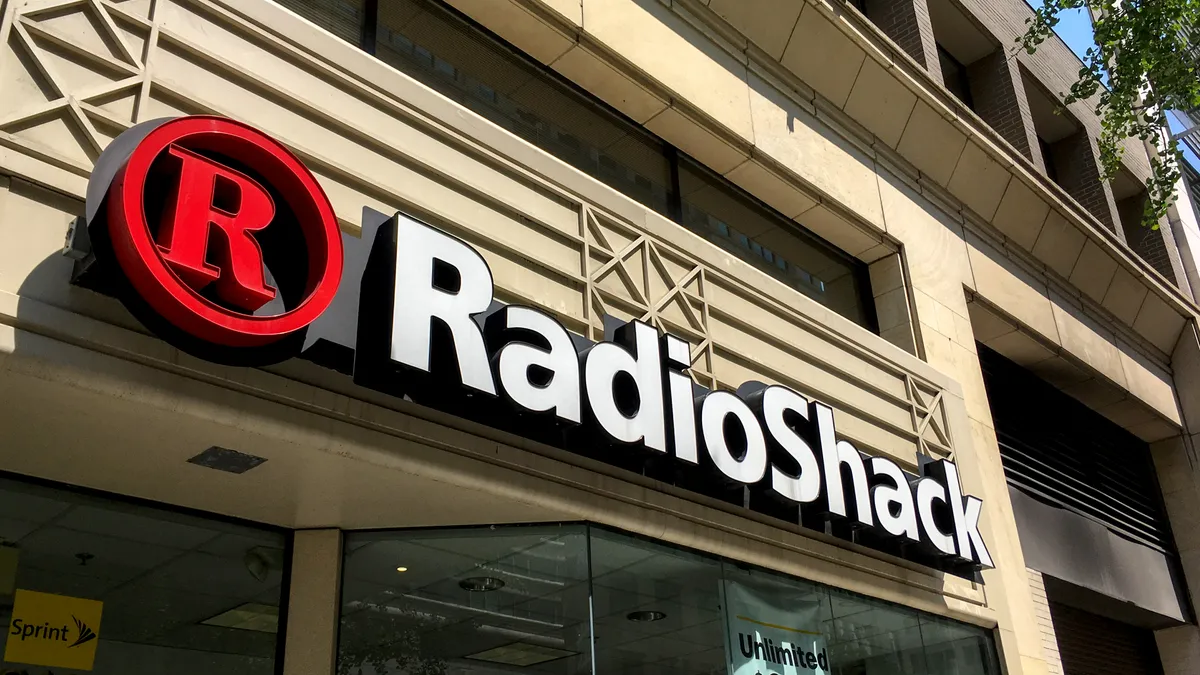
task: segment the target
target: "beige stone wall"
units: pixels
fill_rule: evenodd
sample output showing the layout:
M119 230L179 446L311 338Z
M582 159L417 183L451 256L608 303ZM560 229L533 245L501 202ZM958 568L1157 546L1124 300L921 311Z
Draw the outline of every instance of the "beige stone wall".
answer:
M1200 458L1197 431L1200 427L1200 388L1196 384L1200 371L1200 334L1194 322L1186 327L1173 355L1172 365L1177 381L1181 383L1178 393L1181 411L1185 421L1186 435L1159 441L1151 446L1155 466L1163 493L1163 502L1171 523L1183 575L1189 586L1192 608L1198 606L1196 589L1200 588ZM1165 673L1173 675L1200 671L1200 629L1193 624L1156 632L1156 636Z
M0 171L11 176L0 221L7 245L0 253L0 323L117 352L137 328L115 303L66 286L66 268L56 254L99 150L129 124L159 116L211 112L246 120L290 145L320 178L346 231L354 232L361 208L405 209L468 239L491 264L501 299L545 306L578 332L595 336L601 314L643 318L692 340L695 372L704 383L732 387L749 378L784 383L835 406L839 429L865 448L914 466L918 452L955 456L967 490L986 500L982 529L997 565L982 587L853 552L856 571L839 582L837 549L808 575L919 606L996 626L1008 675L1048 673L1037 611L1016 533L975 349L977 339L1047 372L1079 373L1061 386L1119 394L1096 407L1150 441L1176 436L1182 419L1168 363L1191 308L1093 227L1076 208L1012 162L972 120L956 117L906 67L872 45L868 29L822 4L797 3L792 14L760 26L694 2L610 0L453 3L658 133L871 265L886 340L873 335L751 267L265 0L90 0L80 3L11 0L4 5L0 59ZM75 335L63 314L85 318L91 334ZM693 535L661 527L663 538L685 542Z
M1057 640L1047 597L1044 583L1041 573L1032 569L1028 569L1030 593L1033 599L1038 628L1042 637L1042 647L1046 662L1048 675L1063 675L1063 670L1059 654Z

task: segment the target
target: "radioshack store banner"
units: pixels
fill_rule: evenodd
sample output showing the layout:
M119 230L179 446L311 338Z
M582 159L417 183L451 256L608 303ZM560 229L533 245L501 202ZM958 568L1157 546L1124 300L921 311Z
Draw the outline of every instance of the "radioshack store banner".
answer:
M826 636L821 633L820 602L792 604L786 607L779 606L767 595L732 580L725 580L724 589L730 661L729 675L827 675L831 672L827 650Z

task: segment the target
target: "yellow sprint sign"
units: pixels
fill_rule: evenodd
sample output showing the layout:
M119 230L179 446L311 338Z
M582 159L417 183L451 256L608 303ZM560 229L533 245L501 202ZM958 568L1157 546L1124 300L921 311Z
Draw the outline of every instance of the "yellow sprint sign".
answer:
M8 662L81 670L92 670L99 636L103 603L99 601L18 589L15 594L12 618L10 622L4 659Z

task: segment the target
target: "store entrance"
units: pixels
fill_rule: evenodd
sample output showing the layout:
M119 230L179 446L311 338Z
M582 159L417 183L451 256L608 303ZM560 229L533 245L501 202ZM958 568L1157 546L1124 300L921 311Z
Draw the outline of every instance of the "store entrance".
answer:
M76 673L112 675L272 675L276 670L288 535L280 531L243 526L0 477L0 621L7 629L0 671L3 675L60 675Z

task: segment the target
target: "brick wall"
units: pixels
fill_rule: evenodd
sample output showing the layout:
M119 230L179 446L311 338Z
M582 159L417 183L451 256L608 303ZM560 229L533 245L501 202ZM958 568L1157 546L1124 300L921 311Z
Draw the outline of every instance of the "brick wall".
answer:
M1040 169L1043 165L1035 130L1018 66L1015 60L1007 58L1002 48L969 65L967 70L975 112L1016 149Z
M936 51L936 45L926 0L866 0L866 13L869 19L918 63L924 66L938 83L942 82L941 70Z

